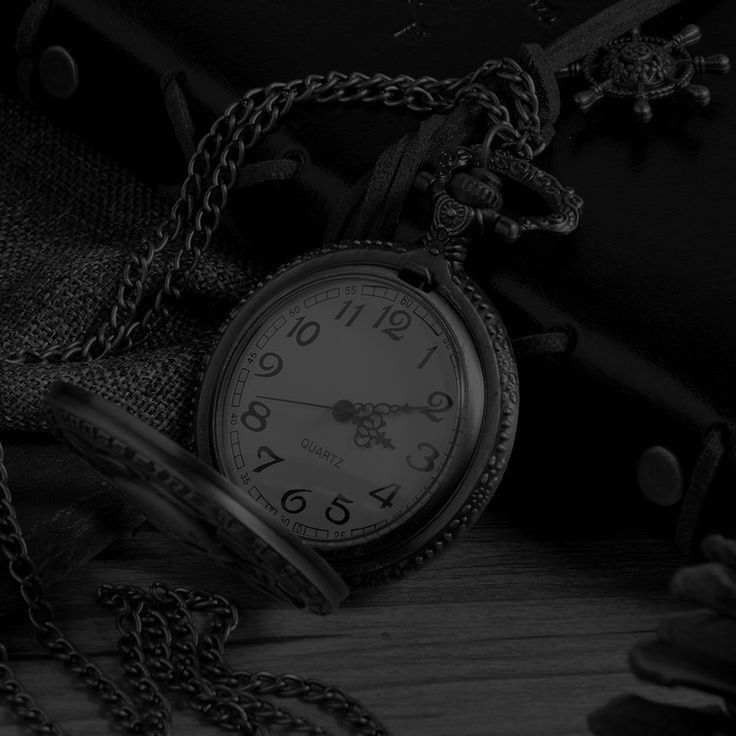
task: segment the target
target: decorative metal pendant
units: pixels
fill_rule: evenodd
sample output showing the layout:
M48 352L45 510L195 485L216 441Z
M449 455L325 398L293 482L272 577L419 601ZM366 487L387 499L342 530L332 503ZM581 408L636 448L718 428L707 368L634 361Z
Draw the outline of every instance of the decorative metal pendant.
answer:
M582 213L583 199L570 187L565 186L549 173L533 165L530 161L479 146L459 148L442 156L434 173L425 172L419 175L416 185L419 189L430 193L436 200L432 237L438 238L443 228L457 237L468 228L467 218L476 218L482 232L493 232L507 242L513 242L527 232L537 230L559 235L569 234L577 228ZM526 187L540 196L552 210L549 214L516 216L503 211L502 177Z
M710 92L707 86L692 83L693 75L705 73L726 74L730 69L730 59L724 53L707 56L692 56L686 48L700 41L701 33L699 26L691 24L670 39L641 35L639 28L607 44L578 62L572 64L557 73L558 77L584 77L591 87L575 95L574 100L584 113L606 96L633 100L633 112L638 121L649 122L652 117L651 101L682 93L698 104L704 106L710 103Z

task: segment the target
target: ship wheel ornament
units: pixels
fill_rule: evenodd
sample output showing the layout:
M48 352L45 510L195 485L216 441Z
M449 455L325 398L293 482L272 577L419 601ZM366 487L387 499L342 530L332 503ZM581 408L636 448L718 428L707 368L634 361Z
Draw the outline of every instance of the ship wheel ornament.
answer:
M670 39L642 35L639 28L607 44L578 62L572 64L557 73L558 77L584 77L591 87L575 95L574 100L583 113L606 96L632 100L634 117L643 122L649 122L652 117L651 101L682 93L698 104L704 106L710 102L710 92L707 86L692 83L693 75L705 73L726 74L730 69L730 60L724 53L707 56L692 56L686 48L700 42L701 32L698 26L691 24Z

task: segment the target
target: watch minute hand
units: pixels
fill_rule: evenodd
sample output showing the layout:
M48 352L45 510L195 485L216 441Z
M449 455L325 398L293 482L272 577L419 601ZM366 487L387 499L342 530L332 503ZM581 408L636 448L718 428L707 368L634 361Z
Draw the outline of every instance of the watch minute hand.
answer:
M355 410L358 417L366 418L372 416L388 417L395 414L417 412L424 414L429 419L434 422L442 421L438 414L448 410L453 403L450 397L440 392L431 393L428 405L412 405L408 403L400 404L389 404L385 402L376 404L370 403L355 403Z
M429 405L410 405L409 403L397 404L377 403L379 404L363 403L365 404L356 403L356 410L359 411L364 408L368 409L368 413L377 413L385 416L402 413L407 413L413 411L422 411L431 410L435 408Z
M419 407L413 407L406 403L402 405L396 404L389 404L385 402L376 403L370 402L355 402L354 406L356 414L363 417L373 414L377 414L385 416L405 412Z

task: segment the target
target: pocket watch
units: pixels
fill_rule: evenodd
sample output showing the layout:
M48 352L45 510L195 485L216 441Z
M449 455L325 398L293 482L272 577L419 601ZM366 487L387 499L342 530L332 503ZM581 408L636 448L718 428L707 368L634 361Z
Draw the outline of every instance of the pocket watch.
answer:
M197 452L281 524L324 557L352 587L379 584L418 569L441 552L475 521L494 493L507 465L515 435L519 402L517 371L507 332L493 303L463 269L467 245L481 231L491 229L510 242L531 229L564 234L576 228L583 200L530 162L472 147L447 154L434 171L418 176L417 185L433 197L432 225L417 246L363 240L343 243L297 258L255 288L233 312L203 370L195 414ZM500 179L491 170L531 188L551 205L551 215L515 218L501 212Z
M379 585L416 570L439 554L478 518L500 483L513 445L519 404L517 370L506 330L492 302L464 270L465 254L473 236L489 226L509 241L535 228L563 234L576 226L580 203L571 191L527 162L488 157L494 169L520 181L533 181L554 210L549 216L514 218L500 213L501 198L492 178L467 178L465 171L477 169L478 150L457 151L430 175L419 177L417 185L433 195L433 223L417 245L367 241L344 242L298 257L256 287L226 321L203 370L194 410L195 442L199 459L120 408L75 386L56 384L47 400L49 425L157 526L233 569L264 591L320 613L334 610L351 587Z
M196 411L197 453L231 480L259 506L327 560L351 586L376 585L415 570L434 557L475 521L494 493L511 452L517 421L518 400L517 371L506 331L496 310L481 289L430 240L415 247L368 241L346 242L297 258L259 285L230 316L203 371Z

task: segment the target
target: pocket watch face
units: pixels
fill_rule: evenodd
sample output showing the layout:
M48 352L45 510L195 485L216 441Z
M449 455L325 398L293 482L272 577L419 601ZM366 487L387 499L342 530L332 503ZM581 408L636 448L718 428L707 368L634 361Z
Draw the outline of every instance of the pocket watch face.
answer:
M331 561L365 558L390 546L406 547L407 540L426 529L456 495L471 464L485 418L500 414L497 370L482 365L476 342L467 325L436 291L420 289L400 277L398 269L375 264L321 265L318 258L281 274L235 313L210 361L203 382L198 411L198 449L245 493L299 538L326 554Z

